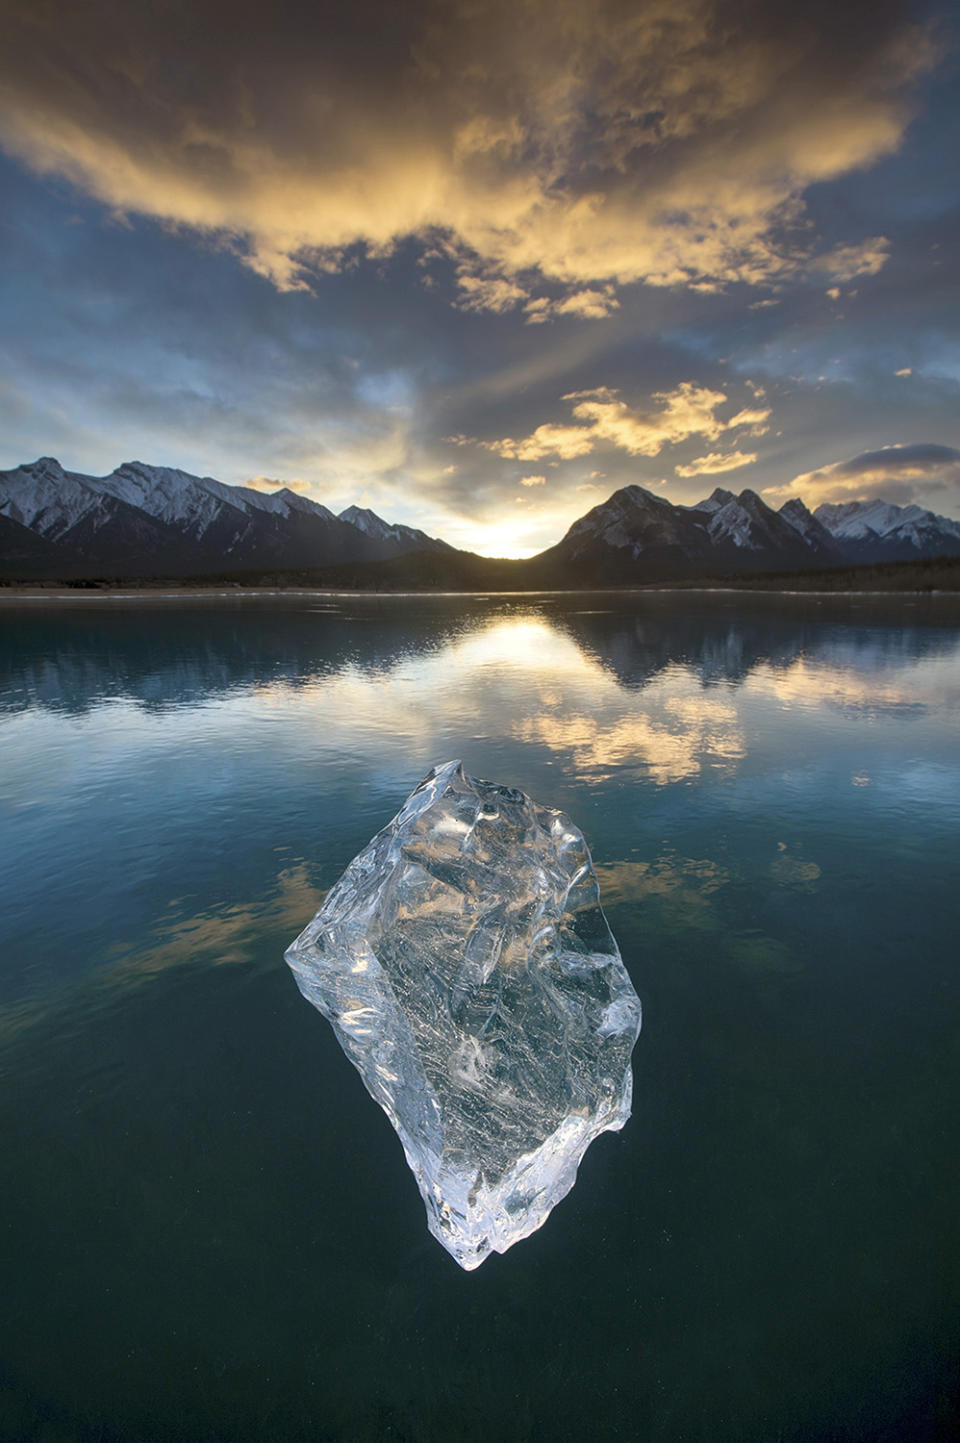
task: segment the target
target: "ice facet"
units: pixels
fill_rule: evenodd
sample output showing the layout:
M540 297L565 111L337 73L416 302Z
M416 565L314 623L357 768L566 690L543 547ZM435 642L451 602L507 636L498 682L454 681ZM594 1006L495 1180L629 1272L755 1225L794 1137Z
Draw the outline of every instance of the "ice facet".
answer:
M554 1206L570 1189L586 1147L603 1131L621 1129L629 1116L632 1088L630 1058L640 1027L641 1007L600 907L597 880L583 835L563 813L534 803L521 791L468 777L457 760L432 769L395 817L352 861L315 916L285 954L302 993L332 1023L340 1044L397 1130L424 1200L430 1230L464 1269L475 1269L492 1250L502 1252L541 1226Z

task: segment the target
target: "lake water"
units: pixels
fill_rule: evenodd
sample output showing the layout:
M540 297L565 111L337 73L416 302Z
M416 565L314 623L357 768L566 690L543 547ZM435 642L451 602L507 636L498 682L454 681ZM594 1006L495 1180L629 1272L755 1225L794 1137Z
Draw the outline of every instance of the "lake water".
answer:
M561 1440L921 1440L954 1437L960 1319L957 916L960 891L960 610L947 599L597 596L30 604L0 610L0 1240L0 1437L39 1443L295 1439L357 1443L557 1443ZM576 1187L534 1237L465 1275L431 1237L398 1141L319 1015L302 1000L281 956L342 870L433 764L450 759L570 812L592 847L606 912L644 1006L632 1121L589 1149Z

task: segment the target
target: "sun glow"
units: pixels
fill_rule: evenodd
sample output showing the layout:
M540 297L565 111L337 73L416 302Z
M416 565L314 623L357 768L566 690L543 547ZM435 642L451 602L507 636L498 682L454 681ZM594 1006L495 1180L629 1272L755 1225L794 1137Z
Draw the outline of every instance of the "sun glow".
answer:
M513 559L523 559L533 556L551 544L556 538L549 525L545 526L541 517L531 518L524 523L523 518L517 519L511 517L510 521L489 523L455 522L443 528L443 537L452 545L485 557Z

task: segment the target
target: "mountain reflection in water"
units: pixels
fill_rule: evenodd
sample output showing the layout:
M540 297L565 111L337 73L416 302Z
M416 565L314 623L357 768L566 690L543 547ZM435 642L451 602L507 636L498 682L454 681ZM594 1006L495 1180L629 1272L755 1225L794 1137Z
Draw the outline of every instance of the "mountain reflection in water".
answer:
M500 663L541 673L555 664L568 673L578 665L560 640L572 641L584 673L595 662L627 689L641 689L670 667L684 667L703 684L743 682L764 666L779 676L801 661L869 678L956 653L959 609L953 598L836 598L663 594L612 596L351 598L185 602L138 600L124 605L107 599L76 606L34 604L2 612L5 633L0 651L0 712L38 706L82 713L106 698L126 698L147 708L201 702L219 694L268 685L300 687L356 670L378 677L418 658L462 668Z

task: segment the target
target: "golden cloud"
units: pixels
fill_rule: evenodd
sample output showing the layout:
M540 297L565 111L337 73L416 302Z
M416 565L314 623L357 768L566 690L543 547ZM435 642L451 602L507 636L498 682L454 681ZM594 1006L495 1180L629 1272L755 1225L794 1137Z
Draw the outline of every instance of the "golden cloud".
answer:
M771 414L770 408L745 408L734 415L727 424L727 428L749 427L749 435L754 436L760 436L765 434L769 431L768 421ZM756 395L763 395L762 389L757 388Z
M527 299L528 292L513 281L497 275L479 275L461 271L457 281L461 292L460 308L469 311L487 311L501 313L513 310L521 302Z
M258 476L242 481L241 485L262 492L271 493L281 489L285 489L300 494L311 496L323 488L322 484L309 482L297 479L293 480L278 479L262 476Z
M616 284L686 285L708 292L730 282L767 283L809 265L814 250L802 221L805 188L871 164L897 149L910 117L909 84L936 59L933 42L904 3L771 7L756 0L647 0L643 5L607 0L586 8L576 0L481 0L472 6L374 5L283 6L264 27L261 11L216 0L125 7L122 25L110 0L52 1L40 10L22 0L0 16L4 80L0 105L0 144L40 173L62 175L119 215L140 215L193 230L236 250L248 266L282 289L303 287L314 273L353 263L359 253L383 258L405 237L419 237L426 257L454 260L462 304L472 310L524 309L531 323L559 314L596 319L616 308ZM815 263L838 279L875 272L886 258L886 241L878 237L838 247Z
M895 503L910 502L918 495L944 490L951 485L960 485L960 449L931 443L895 445L798 475L789 483L764 489L763 495L774 501L781 501L799 495L811 506L823 503L871 499L878 496Z
M717 408L727 401L727 394L684 381L672 392L655 393L652 399L662 403L658 410L642 411L631 408L616 391L605 387L567 394L562 399L571 403L576 425L544 423L523 439L506 438L479 444L508 460L535 461L549 456L568 461L586 454L599 446L608 444L633 455L656 456L664 447L698 435L712 441L728 430L749 426L753 435L758 422L770 415L770 411L743 410L728 422L716 416ZM467 438L458 437L458 444L467 444Z
M674 468L677 476L690 477L705 474L718 474L734 470L757 461L757 454L735 451L728 453L712 452L685 465L679 465Z
M878 273L889 258L890 243L884 236L869 238L858 244L837 247L817 260L816 268L829 274L835 281L844 283L861 276L869 276Z
M584 319L602 319L613 313L620 305L612 285L571 292L559 300L552 300L543 296L529 300L524 308L528 324L539 324L557 316L574 316Z

